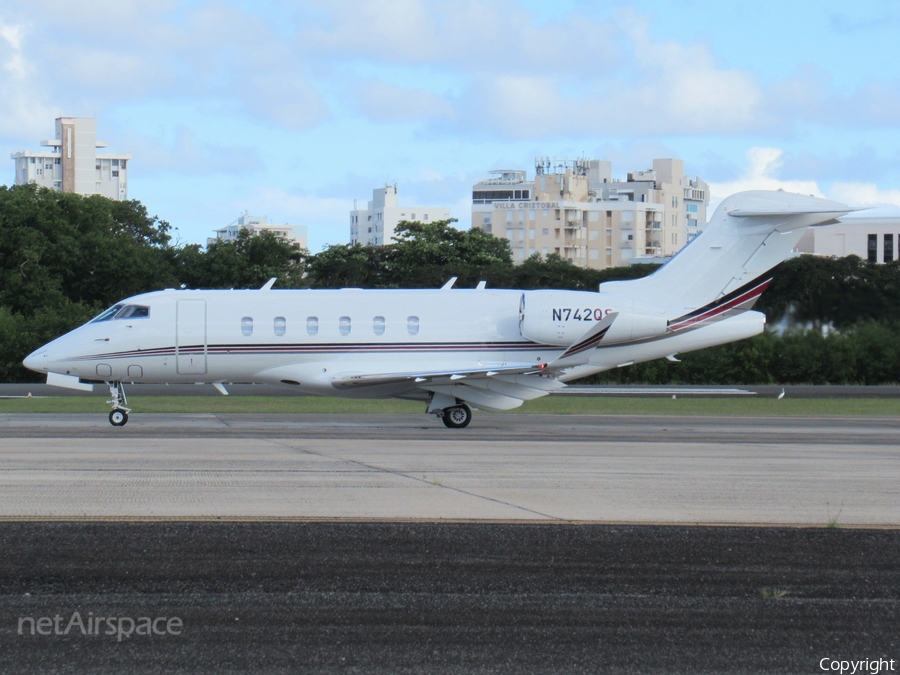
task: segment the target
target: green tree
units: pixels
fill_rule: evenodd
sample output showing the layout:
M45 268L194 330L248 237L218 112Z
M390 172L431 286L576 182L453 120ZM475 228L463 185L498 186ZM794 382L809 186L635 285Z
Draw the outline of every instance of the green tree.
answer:
M451 277L456 276L460 287L474 287L480 280L507 274L512 268L512 258L508 240L496 238L480 229L459 230L451 225L456 219L448 219L425 223L414 221L400 221L395 230L395 243L391 245L385 263L383 285L404 288L429 288L440 287Z
M278 287L293 288L305 285L307 254L305 250L296 248L271 232L263 231L254 235L247 228L241 229L235 241L217 241L210 243L204 252L198 245L189 245L181 248L174 254L174 263L178 280L188 288L257 288L275 276Z

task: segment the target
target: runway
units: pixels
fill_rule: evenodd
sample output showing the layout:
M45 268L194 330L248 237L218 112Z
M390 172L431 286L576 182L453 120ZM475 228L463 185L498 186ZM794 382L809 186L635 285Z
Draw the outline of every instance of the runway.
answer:
M823 526L831 521L843 526L900 527L900 420L889 418L750 418L529 415L479 415L467 430L447 430L435 419L417 415L134 415L126 428L112 428L102 415L0 415L0 519L255 519L415 521L750 524Z
M900 659L900 500L899 421L892 418L751 418L528 415L479 415L466 430L448 430L436 420L418 415L134 415L126 428L111 428L104 415L0 415L0 672L197 673L244 672L291 673L818 673L821 659ZM59 616L64 625L77 613L82 617L177 617L178 634L152 635L81 634L31 634L27 620Z

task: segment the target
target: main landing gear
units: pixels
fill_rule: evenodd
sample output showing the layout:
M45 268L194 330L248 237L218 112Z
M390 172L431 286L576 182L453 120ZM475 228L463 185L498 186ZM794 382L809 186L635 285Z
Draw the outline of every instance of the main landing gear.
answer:
M465 404L460 404L455 406L444 408L441 418L445 426L449 428L464 428L468 426L472 418L472 410Z
M113 382L108 381L105 383L109 386L111 400L107 401L113 408L109 415L109 421L114 426L124 426L128 420L128 413L132 410L127 407L127 400L122 383L117 381Z

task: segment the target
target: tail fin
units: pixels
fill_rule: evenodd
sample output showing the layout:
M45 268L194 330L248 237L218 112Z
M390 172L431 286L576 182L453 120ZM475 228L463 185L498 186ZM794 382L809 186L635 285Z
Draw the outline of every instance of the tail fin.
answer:
M826 224L855 209L834 201L780 191L749 191L732 195L720 204L704 232L651 276L635 280L607 282L600 285L600 291L645 303L651 303L679 321L702 321L704 312L727 305L732 309L748 309L765 287L771 271L789 256L807 227Z

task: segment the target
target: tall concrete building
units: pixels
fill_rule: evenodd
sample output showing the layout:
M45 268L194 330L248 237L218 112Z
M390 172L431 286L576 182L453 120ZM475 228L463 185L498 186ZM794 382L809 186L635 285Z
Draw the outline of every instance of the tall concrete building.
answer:
M473 186L472 224L496 236L509 239L515 262L519 263L532 255L556 253L574 264L591 268L602 268L638 262L652 262L666 259L699 234L705 224L709 193L705 181L684 176L683 160L677 159L654 159L652 169L628 174L627 180L613 179L611 162L587 159L557 162L538 157L534 180L528 180L524 170L508 169L491 171L489 178Z
M10 157L15 161L15 185L34 184L60 191L88 195L98 194L111 199L124 200L128 198L128 172L131 154L98 154L97 150L109 146L106 142L96 140L96 120L92 118L61 117L56 119L56 139L41 141L40 145L48 150L13 152Z
M382 245L390 242L396 226L402 220L428 222L451 218L449 208L433 206L402 206L398 204L398 193L397 184L373 190L373 199L369 201L366 209L357 209L354 201L354 208L350 213L350 234L351 244L374 245Z
M216 237L207 239L207 245L216 241L230 242L237 239L241 230L245 229L249 231L251 235L256 235L263 231L270 231L277 237L291 244L296 248L307 248L307 225L294 225L269 223L267 216L252 216L245 213L234 221L226 226L215 231Z

